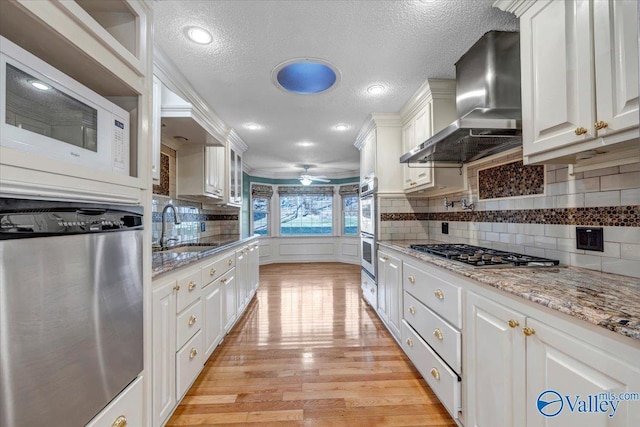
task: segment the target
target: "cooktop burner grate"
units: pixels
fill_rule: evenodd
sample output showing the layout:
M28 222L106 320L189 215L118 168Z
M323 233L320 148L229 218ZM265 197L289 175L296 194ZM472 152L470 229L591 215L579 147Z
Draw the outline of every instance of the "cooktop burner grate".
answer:
M504 251L464 244L412 244L409 248L422 252L446 258L477 267L540 266L554 266L559 265L559 261L557 260Z

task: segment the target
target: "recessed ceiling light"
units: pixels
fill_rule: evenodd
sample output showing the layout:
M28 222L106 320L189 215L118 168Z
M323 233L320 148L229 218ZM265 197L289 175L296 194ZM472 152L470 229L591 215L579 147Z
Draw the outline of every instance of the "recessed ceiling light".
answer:
M37 89L45 91L50 89L52 88L48 85L40 81L36 80L32 80L31 79L30 84Z
M336 67L327 61L321 59L309 58L300 58L283 62L277 66L272 71L272 80L277 87L286 91L306 95L324 92L336 86L340 79L340 74Z
M250 130L256 130L261 128L261 126L255 123L247 123L243 126L246 128Z
M174 139L181 142L187 142L189 139L186 137L178 135L174 136Z
M211 34L207 31L199 27L190 27L186 29L187 36L194 42L200 44L208 44L212 42L213 38Z
M334 126L334 129L338 131L345 131L349 129L349 125L345 124L338 124Z
M314 145L313 142L307 141L301 141L297 143L298 146L305 147L309 147Z
M368 87L367 90L368 93L373 95L377 95L382 93L386 90L385 86L384 86L380 84L375 84Z

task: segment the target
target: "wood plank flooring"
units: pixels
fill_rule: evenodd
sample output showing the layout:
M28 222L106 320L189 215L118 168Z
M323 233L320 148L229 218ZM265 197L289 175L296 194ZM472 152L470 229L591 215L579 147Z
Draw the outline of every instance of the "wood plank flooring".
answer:
M456 426L454 422L374 313L360 295L360 266L335 263L275 264L260 267L260 288L244 315L207 362L204 369L168 422L168 426L218 425L295 426Z

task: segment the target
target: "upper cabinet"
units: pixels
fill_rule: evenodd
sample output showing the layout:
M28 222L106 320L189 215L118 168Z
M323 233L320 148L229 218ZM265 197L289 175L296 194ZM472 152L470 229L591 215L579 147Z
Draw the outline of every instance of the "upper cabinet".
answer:
M515 12L520 18L522 74L523 153L526 163L546 162L573 163L579 165L586 160L592 163L612 159L612 151L624 152L621 162L637 162L638 116L638 3L634 1L600 1L578 0L555 1L543 0L528 3L500 0L494 4L505 10ZM627 152L630 146L635 148L635 158Z
M85 106L74 105L71 109L59 102L60 109L45 111L33 126L28 125L41 110L26 110L20 102L27 101L33 106L37 101L22 95L12 98L11 114L3 114L3 126L14 126L21 132L32 132L19 137L28 143L22 147L11 143L13 132L3 131L0 149L1 181L3 194L29 195L43 197L71 197L78 200L137 203L141 201L140 190L149 187L149 151L150 128L147 124L151 115L151 75L152 53L149 49L152 33L150 4L145 1L117 0L106 2L90 0L64 1L39 1L18 0L2 2L0 17L0 31L3 56L3 79L16 70L5 65L11 61L24 74L44 81L44 86L66 94L74 100L86 99ZM48 114L59 110L78 112L83 107L82 119L68 114ZM51 141L46 149L32 150L27 147L34 147L46 137ZM117 110L117 116L112 121L107 116ZM24 111L31 111L26 115L19 115Z
M243 176L243 168L242 157L247 148L247 146L233 129L228 136L226 151L226 158L227 162L226 169L226 189L225 204L238 207L242 206Z
M360 151L360 160L361 180L366 177L375 176L378 182L378 193L402 193L401 177L402 173L401 165L398 160L402 154L401 150L402 146L401 139L402 125L399 114L372 114L360 131L354 144Z
M456 120L455 80L428 79L401 110L402 122L402 152L406 153L432 136ZM424 163L414 163L402 165L403 179L403 189L405 193L419 193L423 192L429 195L434 195L455 192L463 189L466 182L464 174L464 168L445 164L435 164L431 162Z

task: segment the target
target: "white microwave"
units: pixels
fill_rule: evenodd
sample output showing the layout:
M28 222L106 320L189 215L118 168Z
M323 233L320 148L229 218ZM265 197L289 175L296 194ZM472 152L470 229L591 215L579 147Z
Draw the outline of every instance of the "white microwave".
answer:
M129 176L129 134L130 130L129 113L7 39L0 37L0 145L4 147L29 152L48 158L86 166Z

